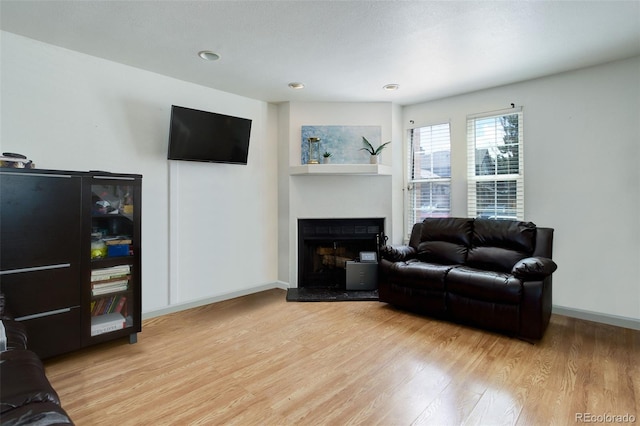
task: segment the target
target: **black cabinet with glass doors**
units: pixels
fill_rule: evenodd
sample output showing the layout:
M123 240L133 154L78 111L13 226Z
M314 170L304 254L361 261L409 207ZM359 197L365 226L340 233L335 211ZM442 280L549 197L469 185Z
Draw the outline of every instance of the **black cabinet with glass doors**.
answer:
M30 169L1 168L0 176L0 291L5 294L7 310L28 329L28 346L43 359L109 340L128 336L130 342L134 344L141 329L141 175Z

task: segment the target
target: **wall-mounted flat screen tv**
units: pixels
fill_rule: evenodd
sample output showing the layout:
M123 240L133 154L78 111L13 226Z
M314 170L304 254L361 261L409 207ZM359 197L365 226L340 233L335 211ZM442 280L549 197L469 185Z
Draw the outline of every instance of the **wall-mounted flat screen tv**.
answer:
M168 153L168 160L178 160L240 164L247 164L250 137L252 120L178 106L173 105L171 114Z

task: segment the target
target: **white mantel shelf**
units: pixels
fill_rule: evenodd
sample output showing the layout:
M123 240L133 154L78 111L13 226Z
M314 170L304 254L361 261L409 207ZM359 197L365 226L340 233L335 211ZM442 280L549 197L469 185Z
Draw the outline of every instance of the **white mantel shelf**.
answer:
M290 175L294 176L295 175L391 175L392 173L390 166L378 164L309 164L305 165L295 166L290 167Z

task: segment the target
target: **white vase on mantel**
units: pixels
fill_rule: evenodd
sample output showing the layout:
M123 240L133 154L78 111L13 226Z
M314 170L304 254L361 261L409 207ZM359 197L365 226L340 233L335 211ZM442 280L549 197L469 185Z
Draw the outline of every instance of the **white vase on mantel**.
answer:
M378 155L370 155L370 164L378 164Z

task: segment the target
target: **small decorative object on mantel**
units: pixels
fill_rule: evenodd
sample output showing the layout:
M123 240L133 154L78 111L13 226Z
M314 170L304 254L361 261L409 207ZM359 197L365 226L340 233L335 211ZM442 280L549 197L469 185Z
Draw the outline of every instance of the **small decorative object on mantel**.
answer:
M308 164L319 164L320 152L320 138L316 137L309 137L308 139L309 145L309 149Z
M378 157L386 145L388 145L391 141L385 142L387 143L382 144L376 149L374 149L370 142L363 136L362 138L363 142L366 146L360 149L363 150L370 152L370 163L373 164L378 164Z
M330 163L330 159L332 155L330 152L326 151L323 154L323 162L324 164L328 164Z

